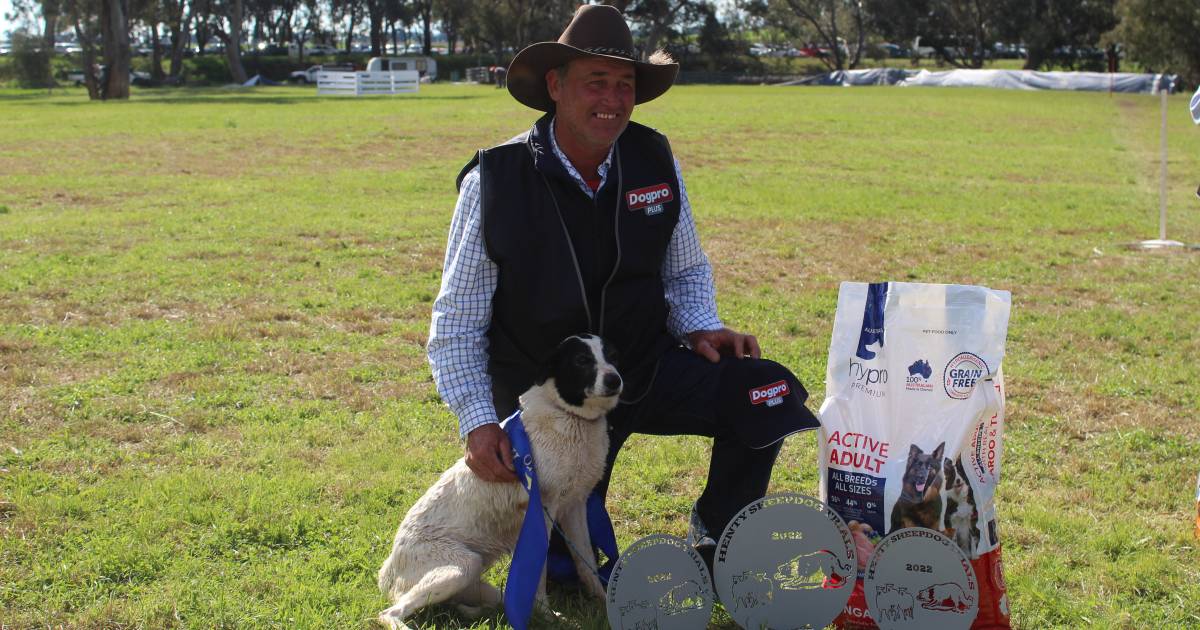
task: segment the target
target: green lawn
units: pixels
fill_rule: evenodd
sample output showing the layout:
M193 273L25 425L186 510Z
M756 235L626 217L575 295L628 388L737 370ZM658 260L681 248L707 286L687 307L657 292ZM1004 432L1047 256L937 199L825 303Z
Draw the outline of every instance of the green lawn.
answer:
M366 628L385 604L373 581L403 512L460 453L456 422L434 392L423 349L455 192L453 178L475 150L525 130L534 115L497 89L434 84L407 98L319 99L308 89L136 91L130 103L89 103L80 90L59 93L0 91L0 624L7 628L229 627ZM667 132L680 159L705 245L716 269L722 315L729 324L756 333L768 355L792 367L820 401L838 282L846 279L973 283L1013 292L1007 363L1009 421L999 499L1000 527L1015 625L1024 628L1200 627L1200 550L1192 535L1196 476L1200 467L1200 251L1135 252L1125 244L1157 236L1158 99L1150 96L908 88L680 87L638 110L635 118ZM702 439L636 438L619 461L610 505L621 545L653 532L684 534L686 510L703 483L708 448ZM1171 97L1171 238L1200 243L1200 132L1186 119L1186 94ZM815 435L789 438L772 489L817 493ZM605 628L601 607L563 593L554 599L581 628ZM470 625L446 609L418 617L422 628Z

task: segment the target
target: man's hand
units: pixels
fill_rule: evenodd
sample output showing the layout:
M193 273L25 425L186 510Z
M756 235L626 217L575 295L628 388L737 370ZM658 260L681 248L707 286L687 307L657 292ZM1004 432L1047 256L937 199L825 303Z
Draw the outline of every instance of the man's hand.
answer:
M517 482L512 459L512 449L510 441L505 431L501 429L499 424L489 423L472 430L467 437L465 461L469 468L482 480L492 482Z
M723 328L716 330L705 330L692 332L687 335L690 346L694 352L715 363L719 361L722 355L740 358L749 356L756 359L761 358L761 352L756 338L752 335L742 334L727 328Z

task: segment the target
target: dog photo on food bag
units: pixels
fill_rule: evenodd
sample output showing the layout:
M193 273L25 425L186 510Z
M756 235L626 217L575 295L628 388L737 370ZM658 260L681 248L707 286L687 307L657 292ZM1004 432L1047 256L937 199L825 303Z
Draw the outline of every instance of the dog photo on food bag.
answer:
M379 615L380 621L392 628L408 628L403 621L422 607L450 601L465 615L476 616L501 604L501 592L481 577L496 560L513 553L530 498L522 484L482 481L460 457L410 509L397 530L392 550L378 572L378 586L394 604ZM616 406L622 387L612 347L597 336L583 335L566 338L557 348L537 383L520 397L521 417L532 448L541 494L547 514L561 526L570 547L590 550L586 516L586 499L603 474L608 446L606 414ZM578 575L587 591L602 600L606 594L596 574L594 556L573 554ZM547 613L544 572L535 597L540 609Z
M968 558L974 557L980 538L980 531L976 525L977 511L973 492L960 455L955 461L945 457L944 464L945 486L945 503L944 532L952 537Z
M911 445L902 482L902 491L892 510L891 519L891 531L909 527L921 527L939 530L944 507L941 495L943 480L943 454L945 442L941 442L932 452L927 454L915 444Z

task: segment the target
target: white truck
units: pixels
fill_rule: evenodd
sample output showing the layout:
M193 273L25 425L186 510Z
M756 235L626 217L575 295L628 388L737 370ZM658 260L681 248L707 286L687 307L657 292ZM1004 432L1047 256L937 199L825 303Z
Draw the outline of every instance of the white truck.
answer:
M402 57L374 57L369 60L366 68L366 72L385 72L407 70L417 70L423 82L435 81L437 77L437 63L432 57L418 56L404 56Z
M287 80L291 83L317 84L317 74L323 71L346 72L352 72L356 69L351 65L320 64L309 67L305 70L291 72Z

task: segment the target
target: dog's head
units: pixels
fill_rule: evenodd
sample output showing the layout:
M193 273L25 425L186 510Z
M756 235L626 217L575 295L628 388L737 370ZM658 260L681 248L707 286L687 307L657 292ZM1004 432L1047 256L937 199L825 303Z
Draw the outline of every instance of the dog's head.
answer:
M616 353L610 344L595 335L579 335L570 337L561 342L547 364L543 377L539 379L538 385L548 384L557 398L557 403L571 413L590 419L599 418L615 407L623 386L622 380L615 367Z

